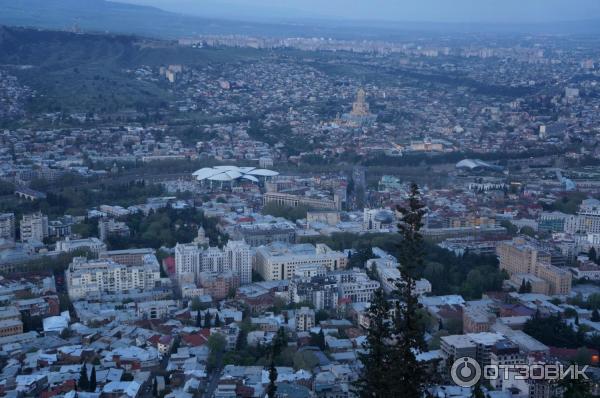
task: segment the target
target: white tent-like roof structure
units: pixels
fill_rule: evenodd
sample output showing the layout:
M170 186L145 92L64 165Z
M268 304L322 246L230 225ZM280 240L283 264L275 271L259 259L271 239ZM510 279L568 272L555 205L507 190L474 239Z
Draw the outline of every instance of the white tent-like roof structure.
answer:
M479 159L464 159L456 164L456 168L469 169L471 170L476 169L484 169L501 170L502 167L483 161Z
M270 177L279 175L278 172L266 169L262 169L251 167L225 166L217 166L213 167L209 167L200 169L191 174L199 181L205 181L203 180L226 182L241 179L245 179L254 182L258 182L258 177Z

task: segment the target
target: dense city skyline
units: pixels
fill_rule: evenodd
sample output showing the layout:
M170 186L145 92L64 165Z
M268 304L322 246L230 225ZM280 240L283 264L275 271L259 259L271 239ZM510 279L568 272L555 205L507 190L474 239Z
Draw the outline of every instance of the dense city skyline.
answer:
M235 9L212 7L213 15L192 16L191 1L169 2L172 12L151 7L98 0L0 0L0 235L0 398L592 398L600 395L600 37L595 19L600 3L545 1L544 15L536 12L542 2L450 2L393 3L389 1L316 1L232 0ZM397 17L438 22L389 22ZM588 22L551 22L586 17ZM167 0L134 0L164 4Z

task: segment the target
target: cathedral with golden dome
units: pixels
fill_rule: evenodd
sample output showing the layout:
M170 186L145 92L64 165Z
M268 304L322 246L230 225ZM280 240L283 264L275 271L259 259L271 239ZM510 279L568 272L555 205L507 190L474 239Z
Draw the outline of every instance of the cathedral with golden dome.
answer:
M362 117L370 115L369 108L369 104L365 101L366 94L364 90L360 88L357 93L356 99L352 106L352 110L350 114L357 117Z
M357 92L356 98L352 105L352 111L348 113L342 115L339 121L345 124L359 126L370 124L376 121L376 115L372 114L370 111L369 105L366 100L366 93L364 89L360 88Z

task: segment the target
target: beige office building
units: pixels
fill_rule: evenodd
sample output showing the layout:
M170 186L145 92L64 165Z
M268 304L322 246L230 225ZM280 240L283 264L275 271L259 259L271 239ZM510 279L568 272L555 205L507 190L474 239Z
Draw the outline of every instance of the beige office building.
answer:
M305 206L311 209L328 210L340 210L341 206L339 199L335 200L320 198L315 198L307 196L296 195L274 192L268 192L263 195L263 203L266 205L270 203L275 203L281 206L294 207Z
M500 268L505 270L511 275L515 273L522 274L535 274L536 265L538 261L550 263L551 258L550 253L542 249L526 238L519 237L507 242L501 242L497 247L497 252L500 263Z
M291 279L294 275L297 266L310 264L321 265L331 271L346 268L348 259L346 254L342 252L332 250L327 245L321 244L314 246L311 244L298 244L292 245L276 242L269 245L257 248L254 263L256 271L266 280L280 280Z
M500 264L500 268L507 271L511 277L512 282L516 282L515 279L530 281L534 292L541 292L546 290L549 295L561 294L559 295L569 294L571 290L572 278L571 273L564 269L551 265L551 255L541 247L533 240L522 237L518 237L509 242L503 242L498 245L497 250ZM528 277L528 275L539 278L547 283L547 287L540 284L534 284L535 278Z

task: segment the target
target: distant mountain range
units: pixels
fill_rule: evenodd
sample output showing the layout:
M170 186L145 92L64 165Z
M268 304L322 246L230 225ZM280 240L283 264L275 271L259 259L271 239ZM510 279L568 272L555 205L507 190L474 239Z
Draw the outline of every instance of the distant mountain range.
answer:
M53 29L73 29L78 28L87 31L134 34L166 38L175 38L197 34L221 34L263 32L268 32L276 26L271 27L267 24L249 24L238 21L231 21L182 15L161 10L153 7L134 5L102 0L0 0L0 24L17 26Z
M440 32L451 33L478 32L568 34L600 34L600 20L536 24L468 24L366 21L332 21L320 19L299 19L294 22L271 23L256 21L244 21L185 15L170 12L152 7L101 0L0 0L0 24L50 29L73 29L77 28L87 31L134 34L146 36L166 38L177 38L202 34L237 34L279 37L301 36L309 37L361 38L386 39L395 38L416 32Z

